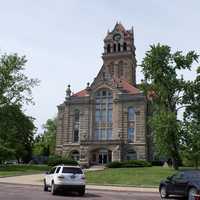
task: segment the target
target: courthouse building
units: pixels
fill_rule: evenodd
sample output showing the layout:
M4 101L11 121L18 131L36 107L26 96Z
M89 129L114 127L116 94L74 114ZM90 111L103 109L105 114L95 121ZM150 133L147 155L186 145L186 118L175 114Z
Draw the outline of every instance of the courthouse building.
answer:
M84 165L90 165L105 164L112 161L130 160L137 159L147 160L151 159L151 137L147 125L147 119L148 111L147 100L145 96L137 86L136 81L136 63L134 39L134 34L133 29L127 31L121 23L117 23L112 31L108 32L104 40L104 50L102 54L103 64L99 72L94 80L91 84L87 84L86 88L74 94L73 95L69 85L67 89L65 101L58 106L58 116L56 142L56 153L65 156L69 156L79 161Z

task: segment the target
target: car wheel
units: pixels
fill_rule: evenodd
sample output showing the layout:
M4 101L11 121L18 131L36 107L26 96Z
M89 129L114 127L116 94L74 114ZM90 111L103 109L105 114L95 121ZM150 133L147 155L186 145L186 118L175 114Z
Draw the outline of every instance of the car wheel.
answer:
M197 189L193 187L194 188L190 188L188 192L188 200L195 200L195 199L194 195L197 194Z
M85 194L85 189L81 189L79 192L79 196L84 196Z
M166 186L161 186L160 190L160 194L161 198L167 198L168 196Z
M46 185L46 181L44 179L44 189L43 187L44 191L48 191L48 186Z
M56 193L56 188L54 182L52 182L51 189L52 196L53 195L57 194Z

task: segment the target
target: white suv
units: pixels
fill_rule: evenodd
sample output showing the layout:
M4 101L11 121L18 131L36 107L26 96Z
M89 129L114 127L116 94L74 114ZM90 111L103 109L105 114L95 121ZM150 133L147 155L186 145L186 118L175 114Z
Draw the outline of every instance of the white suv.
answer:
M48 191L48 189L50 186L52 195L55 195L58 190L78 191L79 195L82 196L85 194L85 176L80 166L72 166L61 165L53 167L49 172L47 172L44 178L44 191Z

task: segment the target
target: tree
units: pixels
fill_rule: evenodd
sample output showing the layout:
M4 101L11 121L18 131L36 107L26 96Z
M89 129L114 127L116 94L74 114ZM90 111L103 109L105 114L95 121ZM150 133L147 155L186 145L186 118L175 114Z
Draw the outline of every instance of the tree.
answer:
M183 107L183 98L185 90L187 83L183 78L178 76L178 72L181 70L190 70L193 63L198 60L198 55L193 51L188 52L185 56L180 50L172 54L170 46L158 44L150 46L150 50L146 52L145 58L143 59L141 67L145 77L145 81L141 87L147 95L151 94L151 105L153 108L153 113L150 119L150 125L153 131L154 138L154 142L156 149L159 154L163 156L170 157L172 160L173 167L176 169L178 168L178 164L180 160L179 148L180 138L180 123L177 118L177 114L179 110Z
M184 117L183 135L182 139L182 152L184 156L187 160L191 161L196 168L198 168L200 157L200 139L199 141L200 135L200 66L197 70L197 76L195 80L188 83L188 85L184 99L184 102L189 105L185 108Z
M36 137L35 139L33 151L35 155L40 155L45 156L54 155L55 151L56 135L56 118L52 119L48 119L46 123L43 125L44 131L44 133L43 134Z
M30 79L22 72L25 68L26 60L25 56L20 57L16 54L12 54L8 55L4 54L0 56L0 143L1 151L0 156L4 159L8 159L14 155L18 159L22 159L25 161L29 160L31 155L31 150L32 140L35 128L33 123L33 119L25 115L22 111L22 105L25 103L33 103L33 99L31 89L40 82L36 79Z
M9 105L1 107L0 108L0 144L2 151L0 154L2 154L2 159L9 159L10 157L15 158L19 161L22 160L23 162L27 162L31 159L32 155L33 135L34 137L35 131L35 127L33 123L33 119L32 118L27 116L23 113L18 105Z
M16 105L20 105L20 106L24 103L33 103L32 99L33 99L31 90L34 86L38 85L39 81L38 79L30 79L23 73L22 73L25 68L24 67L27 61L25 57L25 56L20 57L16 54L11 54L9 55L5 54L0 56L0 107L1 107L7 104L8 105L14 104Z

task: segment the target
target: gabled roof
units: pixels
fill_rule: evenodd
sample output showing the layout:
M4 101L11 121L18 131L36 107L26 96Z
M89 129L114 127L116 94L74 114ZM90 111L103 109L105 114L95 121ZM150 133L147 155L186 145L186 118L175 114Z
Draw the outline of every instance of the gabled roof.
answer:
M137 94L141 93L139 89L128 83L127 81L123 80L122 81L122 86L123 90L130 94Z
M138 94L142 92L137 88L135 87L131 84L124 80L116 81L116 80L114 81L120 85L119 89L123 91L122 92L130 94ZM72 95L74 97L84 97L89 95L88 91L85 89L83 90L82 90Z
M82 90L72 95L74 97L81 97L88 96L88 93L86 89Z

